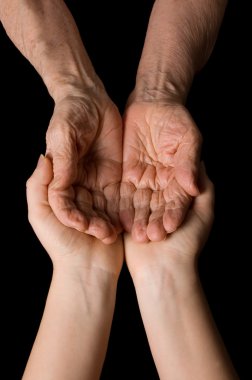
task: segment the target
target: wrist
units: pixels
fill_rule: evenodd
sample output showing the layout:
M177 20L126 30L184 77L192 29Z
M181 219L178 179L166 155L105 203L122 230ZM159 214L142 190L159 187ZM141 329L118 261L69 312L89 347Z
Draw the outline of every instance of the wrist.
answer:
M105 270L96 266L92 266L66 261L62 262L53 263L53 279L59 283L62 282L72 284L79 287L87 288L92 291L98 292L102 296L106 296L106 298L108 294L114 294L116 291L119 274Z
M52 97L55 103L57 103L63 99L69 97L82 97L84 96L97 97L97 95L106 94L106 92L102 82L96 75L92 78L85 78L85 81L83 78L73 75L68 75L66 76L58 77L45 82L49 93Z
M154 70L147 73L138 73L137 75L135 87L129 99L129 103L134 102L146 102L179 103L184 104L188 93L191 82L188 80L189 83L177 80L172 77L169 72L163 72L158 70Z
M161 294L167 293L172 295L176 293L181 294L186 293L196 286L199 282L199 278L196 264L193 262L184 262L175 260L165 264L158 262L154 265L150 266L143 266L141 270L131 274L136 291L140 289L149 289L154 296L159 297L163 295Z

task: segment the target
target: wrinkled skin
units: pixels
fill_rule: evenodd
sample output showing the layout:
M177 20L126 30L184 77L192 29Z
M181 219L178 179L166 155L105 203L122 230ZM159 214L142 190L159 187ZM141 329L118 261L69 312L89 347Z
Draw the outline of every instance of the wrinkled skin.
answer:
M193 196L198 195L197 179L200 156L201 136L189 113L182 105L173 103L169 104L164 104L152 102L132 102L127 109L124 118L123 173L120 193L120 216L122 224L127 232L132 232L132 237L136 242L157 241L164 239L167 233L172 233L183 221L191 202Z
M98 94L81 94L68 96L60 100L55 106L54 113L47 132L47 154L53 162L53 179L49 187L49 202L55 215L65 225L94 236L108 244L114 242L121 229L118 215L120 191L122 152L122 133L121 118L116 107L104 92Z
M200 194L194 200L181 227L165 240L157 243L139 244L134 242L130 234L126 235L124 240L126 261L133 280L147 275L151 278L156 275L160 278L165 274L169 273L176 276L177 271L193 274L195 270L195 263L202 248L207 240L212 224L214 217L214 188L212 183L207 176L204 168L202 167L200 175Z
M54 268L65 268L72 273L95 273L105 279L112 277L116 280L118 279L123 262L123 252L122 239L118 238L114 244L109 246L102 244L100 240L63 225L54 214L48 202L48 185L51 181L53 176L51 160L44 158L38 165L34 172L27 182L27 190L28 212L29 220L42 245L43 245L51 258Z

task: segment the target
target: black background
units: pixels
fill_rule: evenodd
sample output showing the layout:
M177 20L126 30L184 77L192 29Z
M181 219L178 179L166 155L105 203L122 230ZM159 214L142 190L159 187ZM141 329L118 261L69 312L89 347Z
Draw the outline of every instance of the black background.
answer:
M248 53L250 44L249 25L245 20L248 10L244 8L245 1L230 1L213 54L204 69L196 76L188 100L188 106L204 137L203 156L208 172L216 187L216 218L212 233L200 259L199 266L201 279L213 314L226 346L241 379L252 378L248 359L250 322L247 316L251 298L249 290L251 245L250 240L251 211L249 211L251 200L251 170L249 156L251 149L248 135L251 129L250 80ZM2 325L3 329L4 365L1 371L6 379L20 379L39 325L51 277L51 265L49 259L34 234L27 220L27 210L25 194L25 182L33 170L40 153L45 151L45 134L54 106L39 76L14 46L1 27L0 31L1 151L1 228L2 316L6 318ZM86 2L85 8L80 0L66 1L76 20L90 57L108 92L122 113L128 95L133 88L136 70L142 47L152 2L151 0L107 1ZM154 380L158 378L148 346L129 274L124 267L119 283L116 308L107 357L101 379L135 379Z

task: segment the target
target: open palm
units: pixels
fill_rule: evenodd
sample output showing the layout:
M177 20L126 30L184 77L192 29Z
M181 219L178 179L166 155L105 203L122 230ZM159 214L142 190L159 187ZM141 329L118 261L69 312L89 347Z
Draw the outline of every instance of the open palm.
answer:
M94 236L106 243L111 243L116 240L117 235L120 230L120 224L118 215L120 190L122 151L122 137L121 118L117 109L107 96L96 102L88 98L79 96L77 97L69 97L56 104L54 113L47 132L47 154L51 157L53 164L54 177L49 187L49 201L54 213L63 224Z
M191 197L197 195L198 191L197 184L197 178L201 140L200 134L188 111L180 104L136 103L130 105L126 111L124 121L125 125L123 153L123 171L121 188L120 215L121 221L126 231L131 231L134 240L141 242L162 240L167 234L173 232L182 223L191 202Z

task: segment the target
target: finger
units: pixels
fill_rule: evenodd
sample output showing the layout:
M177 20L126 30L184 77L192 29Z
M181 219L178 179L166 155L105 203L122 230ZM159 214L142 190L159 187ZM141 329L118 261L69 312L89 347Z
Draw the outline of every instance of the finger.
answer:
M207 176L204 167L201 167L200 172L199 183L201 191L199 196L194 199L192 206L189 211L182 226L181 227L181 231L186 230L189 226L189 230L191 230L191 226L194 226L194 237L198 242L199 248L203 246L207 238L211 228L214 216L214 188L212 183Z
M201 148L201 136L197 129L195 130L194 135L188 137L188 141L183 142L179 147L175 157L175 175L177 181L188 194L192 196L196 196L199 194L198 183L198 178L200 158Z
M42 155L40 155L37 166L32 175L28 180L26 185L27 189L27 199L28 205L29 219L33 214L38 214L42 217L44 214L48 213L48 208L50 208L48 202L48 185L51 180L53 175L52 166L50 160Z
M210 179L207 176L204 164L202 163L200 168L199 183L200 190L200 194L199 196L195 198L193 205L193 211L207 224L211 225L214 215L214 202L215 198L214 193L214 186Z
M106 208L106 199L103 192L101 191L93 191L92 193L93 205L94 209L103 212L105 212Z
M76 142L76 136L73 129L65 128L63 124L52 124L54 119L52 119L51 126L48 130L47 135L47 155L52 160L53 166L53 178L48 190L48 199L54 213L61 223L69 227L74 228L80 231L84 231L87 227L87 220L84 214L82 214L75 204L75 192L72 186L76 179L78 170L77 166L78 160L78 154Z
M117 234L115 228L111 225L109 221L107 221L100 217L94 215L90 220L88 229L84 232L95 237L100 240L105 244L111 244L116 241L117 237Z
M133 204L133 200L134 194L136 190L135 186L133 184L125 182L122 182L120 188L120 207L119 214L122 225L126 232L131 232L134 220L134 213L135 213Z
M165 207L165 211L163 217L163 224L165 229L167 233L171 233L175 231L179 227L183 221L187 212L191 202L191 198L180 186L174 179L164 191Z
M134 220L132 228L132 237L134 241L141 243L150 241L147 235L147 228L150 211L150 204L152 193L151 189L139 189L134 193L133 202L135 211Z
M91 194L88 190L82 187L76 187L76 196L75 200L78 207L82 213L86 216L87 220L87 227L84 232L95 237L100 240L105 240L109 244L115 241L117 235L114 228L111 224L108 217L102 210L105 206L104 204L105 200L101 193L96 192ZM100 210L95 209L95 206L100 207Z
M167 233L163 225L163 216L165 209L165 202L164 198L163 193L162 191L156 191L154 192L153 192L150 204L151 212L147 229L147 233L148 237L151 241L159 241L163 240L166 236Z
M83 232L88 228L88 220L85 214L78 208L78 204L76 202L76 189L72 186L64 190L58 190L52 189L50 183L48 190L48 196L49 202L52 208L55 215L59 220L63 224L66 226L77 229L78 231Z
M73 136L66 136L62 137L60 132L53 138L59 140L51 142L52 136L49 140L50 144L48 143L47 147L46 156L50 157L52 161L53 165L53 181L51 187L57 190L63 190L67 188L73 184L77 177L78 153L75 140Z
M120 184L118 183L119 184L108 185L104 190L104 195L106 199L106 212L109 217L111 224L115 227L117 234L121 233L122 229L122 227L119 216L120 195Z

